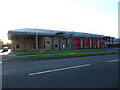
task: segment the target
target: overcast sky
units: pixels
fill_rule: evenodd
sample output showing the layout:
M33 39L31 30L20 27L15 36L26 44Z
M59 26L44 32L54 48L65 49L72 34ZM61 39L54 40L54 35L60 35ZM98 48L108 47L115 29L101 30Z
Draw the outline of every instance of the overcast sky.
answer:
M120 0L0 0L0 39L1 39L5 42L7 42L7 34L8 30L24 28L33 28L50 29L72 31L76 31L90 33L107 35L112 36L117 38L118 36L118 1Z

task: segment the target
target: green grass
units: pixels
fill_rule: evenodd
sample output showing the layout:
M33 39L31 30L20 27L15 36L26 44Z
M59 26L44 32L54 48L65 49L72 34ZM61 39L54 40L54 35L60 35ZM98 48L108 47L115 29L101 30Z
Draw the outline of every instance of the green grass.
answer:
M101 52L99 53L88 53L74 54L70 54L56 55L44 55L32 56L24 57L14 58L14 60L28 60L41 59L54 59L65 58L76 57L89 56L94 56L101 55L114 54L120 54L120 52Z
M22 55L38 55L39 53L27 52L14 52L14 54L19 56Z
M50 54L63 53L73 53L86 52L95 52L104 51L102 50L97 50L83 49L75 49L71 50L46 50L45 53L42 53L43 54ZM36 55L40 54L40 53L32 52L14 52L14 54L19 56L22 55Z
M73 49L71 50L45 50L47 51L43 54L49 54L62 53L73 53L86 52L93 52L104 51L102 50L97 50L85 49Z

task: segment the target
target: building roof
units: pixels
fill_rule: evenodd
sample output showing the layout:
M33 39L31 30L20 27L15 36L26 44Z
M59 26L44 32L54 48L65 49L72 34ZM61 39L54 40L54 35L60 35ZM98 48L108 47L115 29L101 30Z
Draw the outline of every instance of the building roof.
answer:
M20 29L10 30L9 29L8 34L12 34L23 35L37 35L35 34L40 35L54 36L57 35L65 37L70 37L68 36L75 37L83 37L96 38L103 38L104 36L103 35L93 34L88 33L76 32L63 31L57 30L51 30L43 29L29 28L23 28L25 29Z

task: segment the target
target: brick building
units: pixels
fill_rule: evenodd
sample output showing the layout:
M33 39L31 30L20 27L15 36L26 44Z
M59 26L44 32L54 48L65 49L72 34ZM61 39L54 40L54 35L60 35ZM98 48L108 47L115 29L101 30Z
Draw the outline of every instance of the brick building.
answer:
M105 48L106 46L106 40L104 40L104 37L106 36L100 35L87 33L75 32L62 31L56 30L52 30L38 29L24 28L26 29L21 29L9 30L8 33L8 37L10 41L11 39L12 45L12 50L15 51L27 51L44 50L53 50L70 49L81 49L98 48Z

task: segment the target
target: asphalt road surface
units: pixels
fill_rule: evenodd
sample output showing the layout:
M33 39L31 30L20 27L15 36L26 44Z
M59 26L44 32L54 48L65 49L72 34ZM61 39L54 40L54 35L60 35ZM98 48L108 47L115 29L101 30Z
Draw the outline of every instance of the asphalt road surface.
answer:
M25 61L5 61L2 63L3 71L2 76L3 74L3 79L2 84L3 88L118 88L119 84L119 80L118 75L119 77L118 70L120 71L118 65L119 61L117 53L113 55L110 55L94 56L80 57L63 59L59 59L43 60Z

